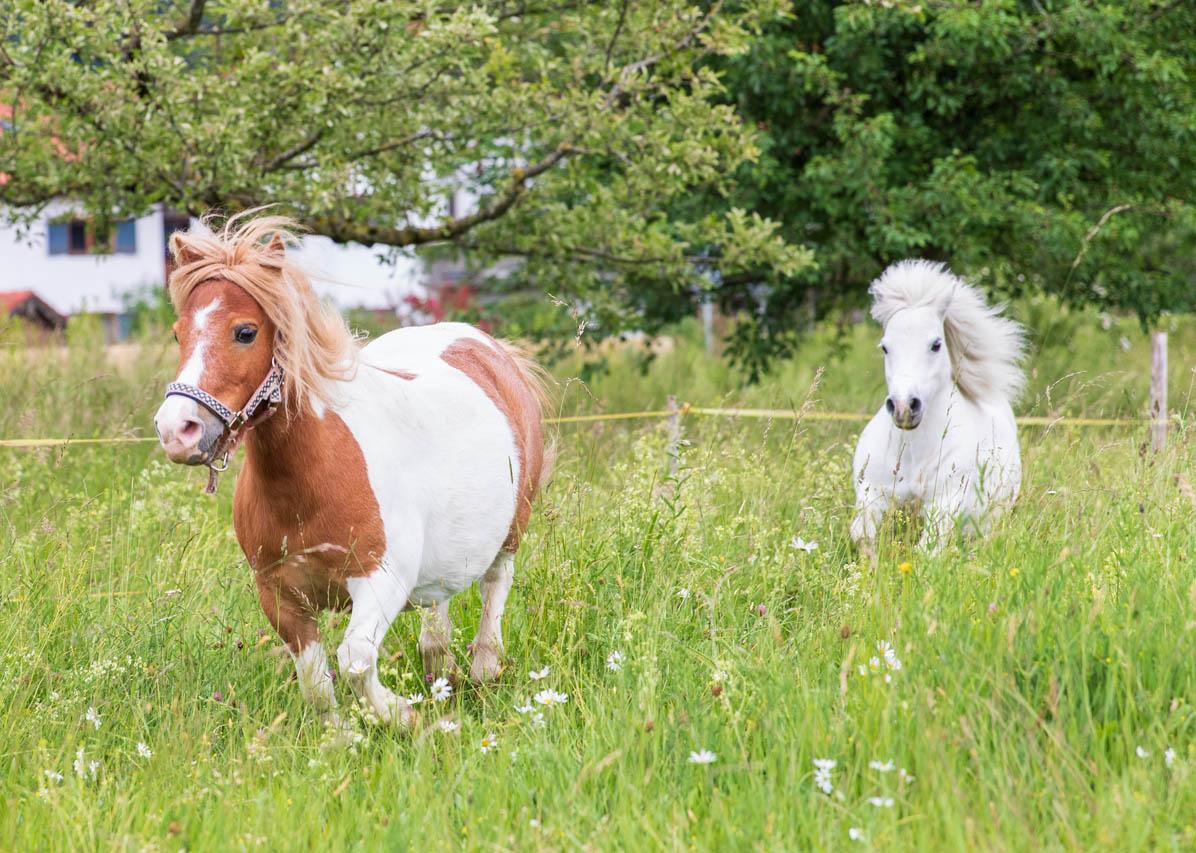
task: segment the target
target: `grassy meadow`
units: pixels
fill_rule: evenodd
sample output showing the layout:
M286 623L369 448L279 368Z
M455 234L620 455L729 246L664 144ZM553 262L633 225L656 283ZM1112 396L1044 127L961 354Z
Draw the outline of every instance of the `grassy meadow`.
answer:
M1023 429L1024 487L1019 505L989 536L928 557L912 548L917 532L901 521L889 526L875 567L858 560L846 534L851 515L850 457L859 424L685 417L677 476L670 479L664 425L644 420L561 427L559 465L523 545L505 621L507 670L492 687L458 683L447 702L421 702L414 732L375 728L356 718L360 742L338 748L305 705L263 614L231 527L232 476L212 499L201 494L205 474L169 464L153 443L0 452L0 849L763 849L1196 849L1196 438L1190 422L1196 323L1174 322L1171 403L1180 418L1164 455L1144 453L1145 428ZM559 363L563 413L659 409L670 392L691 403L870 412L883 397L875 328L819 329L794 360L749 389L681 329L673 349L648 362L634 346L610 352L610 371L582 384L577 361ZM65 350L32 354L16 344L0 348L0 436L145 436L174 362L168 333L150 337L117 364L106 357L94 329L77 323ZM1034 329L1030 384L1021 414L1143 415L1149 375L1149 341L1134 324L1027 301L1014 312ZM417 616L401 615L384 646L384 680L401 693L427 692L416 648ZM479 619L474 591L453 602L458 661ZM569 696L538 719L516 709L545 687ZM334 615L323 627L331 651L345 622ZM794 536L818 543L812 552L791 547Z

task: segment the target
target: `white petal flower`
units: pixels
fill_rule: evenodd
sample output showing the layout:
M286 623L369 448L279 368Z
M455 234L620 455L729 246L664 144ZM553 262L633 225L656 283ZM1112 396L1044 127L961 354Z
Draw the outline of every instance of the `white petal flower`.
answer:
M480 748L483 753L487 753L496 747L498 743L496 736L492 733L488 733L481 741Z
M545 715L541 712L535 712L531 717L531 722L533 727L542 728L546 726L546 722Z
M533 670L528 673L530 679L534 681L542 680L548 677L551 671L549 666L544 666L540 671Z
M460 724L454 720L446 719L441 719L437 724L441 732L448 733L452 733L460 728Z
M527 714L533 712L536 707L526 700L525 703L521 705L516 705L515 708L516 712L520 714Z
M905 768L899 768L898 773L899 780L904 784L914 783L915 777L908 773Z
M89 707L84 717L84 721L91 723L97 731L101 726L101 719L100 715L94 707Z
M613 671L617 671L621 668L624 658L623 653L617 650L611 652L607 658L606 665L609 670Z
M880 808L892 808L894 805L894 799L890 797L885 797L875 796L869 798L868 801L872 806Z
M152 751L145 742L138 742L136 746L136 751L139 756L147 759L152 757Z
M1173 764L1176 756L1175 749L1168 747L1164 753L1164 761L1166 766L1170 768Z
M1143 759L1150 757L1150 752L1146 750L1140 745L1138 745L1135 750L1135 752L1138 758Z
M560 693L549 688L538 693L533 697L535 702L545 707L554 707L558 705L565 704L568 700L568 694Z
M863 830L857 827L852 827L848 829L848 835L850 840L860 842L865 841L865 836Z
M64 775L54 770L47 769L44 772L45 777L55 782L61 783L64 779Z
M424 701L426 698L424 694L417 692L405 697L408 704L412 706L416 705Z
M882 773L888 773L895 769L895 763L891 760L884 762L877 760L869 761L869 768Z
M819 769L829 770L834 769L837 765L837 761L832 759L814 759L813 762L815 766Z
M679 599L685 600L689 598L691 594L689 590L683 587L678 590L676 594Z
M84 777L86 774L86 769L85 752L84 747L79 747L77 750L75 759L72 766L77 776Z
M446 678L440 677L435 680L430 688L430 694L432 699L437 702L447 700L452 692L452 686Z
M702 749L702 750L690 752L688 758L688 763L699 765L708 765L714 763L717 759L716 754L710 750Z
M790 547L795 550L803 551L809 554L818 548L818 543L815 541L807 541L798 536L794 536L790 543Z

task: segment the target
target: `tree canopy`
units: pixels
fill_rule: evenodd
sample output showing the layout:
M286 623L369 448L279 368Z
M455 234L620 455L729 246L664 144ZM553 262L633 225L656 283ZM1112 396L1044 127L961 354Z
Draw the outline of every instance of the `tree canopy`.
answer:
M938 258L1002 294L1040 290L1153 319L1162 311L1193 308L1196 149L1196 4L1166 0L854 0L742 0L738 3L510 1L477 3L175 0L0 0L0 97L13 111L0 138L0 200L11 217L31 216L50 198L69 195L99 218L139 213L158 201L195 212L278 203L316 232L336 239L397 246L450 245L483 260L509 254L526 259L513 280L561 297L581 323L651 329L690 311L699 292L741 314L732 353L756 368L790 347L807 313L861 303L866 283L891 261L912 255ZM466 214L445 205L448 187L466 187L479 202Z

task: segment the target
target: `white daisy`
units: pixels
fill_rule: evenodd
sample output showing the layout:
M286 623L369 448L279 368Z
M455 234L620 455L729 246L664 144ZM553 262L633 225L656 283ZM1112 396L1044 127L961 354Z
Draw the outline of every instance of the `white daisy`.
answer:
M560 693L549 688L538 693L533 697L535 702L545 707L550 708L558 705L565 704L568 700L568 694Z
M487 753L496 747L498 743L496 736L492 733L488 733L481 741L480 748L483 753Z
M1176 754L1174 749L1169 747L1164 751L1164 762L1167 767L1171 767L1174 762Z
M857 827L852 827L848 829L849 840L862 842L866 839L863 830Z
M152 752L148 745L143 742L138 742L136 746L136 751L139 756L147 759L152 757Z
M533 670L528 673L530 679L534 681L542 680L548 677L551 671L549 666L544 666L540 671Z
M1150 752L1145 749L1140 745L1138 745L1135 750L1137 757L1141 759L1145 759L1150 756Z
M546 722L545 715L541 712L535 712L531 717L531 722L533 727L542 728L546 726Z
M815 766L814 781L815 786L828 795L832 793L834 788L831 778L831 771L836 767L837 761L830 759L814 759L813 762Z
M817 541L807 541L799 536L794 536L790 543L790 547L795 550L803 551L806 553L811 553L819 547Z
M437 702L447 700L452 692L452 686L446 678L440 677L435 680L430 688L430 694L432 699Z
M606 665L609 670L613 671L617 671L621 668L624 658L624 654L620 651L616 650L611 652L607 658Z
M59 783L63 782L64 778L63 774L53 770L48 769L43 772L46 778Z
M869 768L882 773L888 773L895 769L895 763L891 760L884 762L877 760L869 761Z
M702 750L690 752L688 758L689 763L697 765L708 765L714 763L717 759L716 753L703 748Z
M687 600L691 595L690 591L686 588L683 587L678 590L676 594L678 598L683 600Z
M450 733L457 731L460 727L459 723L450 719L441 719L437 724L441 732Z
M527 714L533 712L536 707L526 700L525 703L521 705L516 705L515 708L516 712L520 714Z
M89 707L84 717L84 721L91 723L97 731L101 726L101 719L100 715L94 707Z
M412 706L416 705L424 701L426 698L424 694L417 692L405 697L408 704Z

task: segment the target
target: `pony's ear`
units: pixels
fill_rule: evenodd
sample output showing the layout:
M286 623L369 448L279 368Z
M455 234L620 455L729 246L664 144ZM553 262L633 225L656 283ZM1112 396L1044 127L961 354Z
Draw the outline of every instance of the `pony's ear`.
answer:
M202 259L202 255L189 244L183 232L173 232L169 240L169 247L176 264L181 267Z
M940 320L944 320L955 296L955 287L943 291L941 295L936 300L934 306Z
M272 238L263 250L264 254L272 259L281 261L285 255L286 249L285 242L280 234L275 233Z

